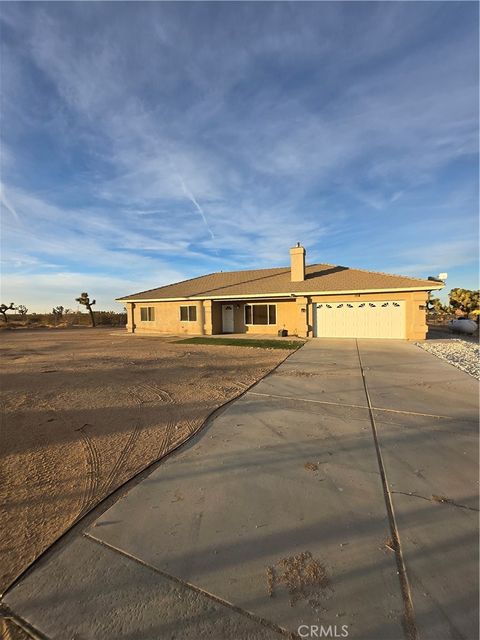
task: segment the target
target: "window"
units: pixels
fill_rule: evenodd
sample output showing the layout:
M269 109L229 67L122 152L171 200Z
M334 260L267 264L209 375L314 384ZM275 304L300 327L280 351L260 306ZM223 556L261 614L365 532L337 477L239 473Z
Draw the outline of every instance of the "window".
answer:
M187 321L193 322L197 320L197 311L196 306L180 306L180 320L183 322L189 322Z
M247 304L245 307L245 325L272 325L276 324L276 304Z
M155 319L155 308L153 307L141 307L140 312L141 316L141 320L142 322L149 321L154 321Z

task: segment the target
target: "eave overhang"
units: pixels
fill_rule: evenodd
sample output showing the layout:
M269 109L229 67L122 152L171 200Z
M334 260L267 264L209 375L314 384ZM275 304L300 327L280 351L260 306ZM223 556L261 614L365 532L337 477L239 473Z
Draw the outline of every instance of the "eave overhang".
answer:
M136 303L159 302L194 301L210 300L214 301L233 300L245 300L266 298L273 299L288 299L302 297L362 294L399 293L406 292L439 290L444 288L445 283L432 282L422 286L395 288L344 290L318 291L311 291L305 292L299 291L284 293L241 294L237 295L200 295L180 297L160 298L137 298L133 297L117 298L116 301L127 303Z

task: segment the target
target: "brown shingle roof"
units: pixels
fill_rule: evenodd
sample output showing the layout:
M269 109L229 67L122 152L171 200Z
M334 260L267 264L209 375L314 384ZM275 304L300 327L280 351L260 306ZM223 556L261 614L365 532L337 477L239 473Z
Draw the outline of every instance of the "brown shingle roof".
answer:
M306 267L306 276L303 282L291 282L289 267L226 272L218 272L149 290L123 297L118 300L144 300L189 298L194 297L211 298L233 296L270 295L285 295L307 293L320 293L350 291L395 289L417 289L423 290L440 288L444 286L437 282L351 268L326 264L315 264Z

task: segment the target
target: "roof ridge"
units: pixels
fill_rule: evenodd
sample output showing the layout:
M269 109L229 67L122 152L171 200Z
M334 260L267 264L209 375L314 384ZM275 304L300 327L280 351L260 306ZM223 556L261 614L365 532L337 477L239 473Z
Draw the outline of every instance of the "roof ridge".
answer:
M231 271L224 271L214 272L217 273L222 273L226 274L231 273L244 273L248 271L270 271L275 269L280 270L286 269L290 269L290 266L282 266L278 267L266 267L258 269L252 268L235 270ZM206 274L209 275L211 274Z
M378 274L393 277L397 277L406 279L411 280L419 280L423 281L428 282L428 278L418 278L410 276L379 271L375 271L354 267L346 267L347 269L359 271L363 272L368 273ZM341 265L336 265L339 266Z
M235 286L239 284L243 285L258 281L266 278L273 277L266 275L264 276L254 278L252 277L239 283L235 283L234 285L224 285L213 288L207 289L201 293L205 294L223 289L229 286ZM274 275L282 275L290 271L290 267L286 267L282 268L278 268L280 271L280 273ZM237 272L221 272L224 273L244 273L249 270ZM269 269L261 269L259 270L250 270L253 271L265 271ZM199 296L200 294L194 294Z
M305 264L306 268L316 266L330 266L328 267L343 266L341 265L331 263L321 262L323 263L317 263Z
M133 296L135 296L152 291L155 291L159 289L175 285L181 284L192 281L202 278L210 276L220 272L210 272L212 273L205 274L191 278L189 278L176 282L168 284L155 287L129 295L123 296L115 299L120 300Z

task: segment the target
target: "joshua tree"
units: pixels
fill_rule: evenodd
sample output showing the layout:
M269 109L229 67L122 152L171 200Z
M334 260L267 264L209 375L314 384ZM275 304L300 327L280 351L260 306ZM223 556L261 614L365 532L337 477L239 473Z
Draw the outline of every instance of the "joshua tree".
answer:
M18 305L18 306L16 309L21 316L25 316L28 312L28 308L24 305Z
M52 309L52 311L54 318L54 323L56 327L58 322L62 317L64 312L64 307L62 306L57 306Z
M8 323L8 319L6 313L7 310L15 310L14 304L12 301L8 307L5 303L0 304L0 312L3 316L5 323Z
M96 300L90 301L89 297L87 292L83 292L80 297L75 300L87 308L90 313L92 327L95 327L95 321L92 306L96 304Z

